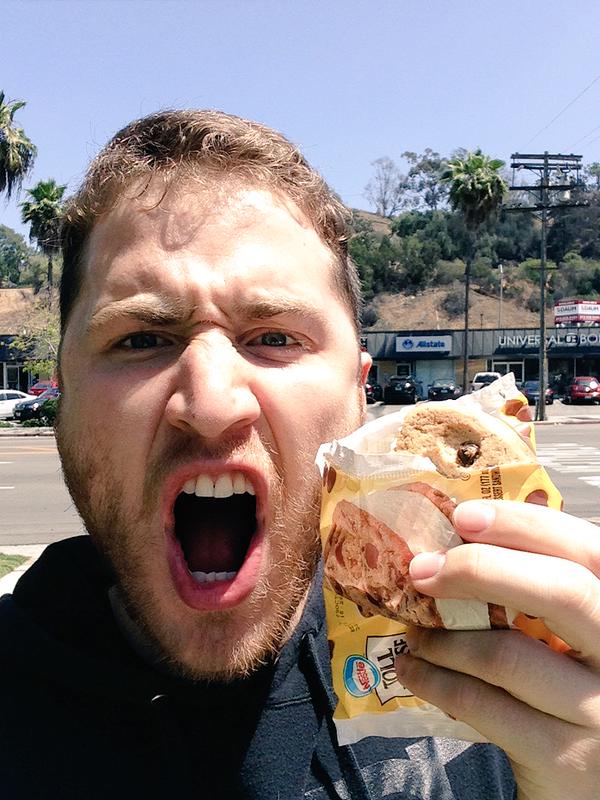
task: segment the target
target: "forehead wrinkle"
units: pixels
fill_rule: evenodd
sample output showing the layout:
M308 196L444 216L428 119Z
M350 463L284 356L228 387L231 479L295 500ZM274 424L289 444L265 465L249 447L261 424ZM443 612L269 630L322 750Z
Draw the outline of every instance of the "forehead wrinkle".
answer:
M138 320L147 324L163 326L187 323L194 313L194 309L184 304L180 299L172 298L161 295L151 295L114 301L102 307L93 313L87 328L90 332L124 318L128 318Z

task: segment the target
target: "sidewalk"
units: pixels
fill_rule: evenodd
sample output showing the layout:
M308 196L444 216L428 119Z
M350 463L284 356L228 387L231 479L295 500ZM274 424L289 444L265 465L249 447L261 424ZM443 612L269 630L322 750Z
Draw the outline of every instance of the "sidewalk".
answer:
M27 557L27 561L0 579L0 596L12 592L16 583L23 573L36 561L47 546L45 543L38 545L0 545L0 553L8 555L21 555Z

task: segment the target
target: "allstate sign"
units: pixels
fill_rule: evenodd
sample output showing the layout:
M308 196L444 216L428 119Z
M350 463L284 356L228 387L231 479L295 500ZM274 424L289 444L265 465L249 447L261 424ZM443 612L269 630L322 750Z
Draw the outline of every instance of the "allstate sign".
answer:
M396 339L396 352L405 353L413 352L432 353L438 352L442 354L448 354L452 352L452 336L398 336Z

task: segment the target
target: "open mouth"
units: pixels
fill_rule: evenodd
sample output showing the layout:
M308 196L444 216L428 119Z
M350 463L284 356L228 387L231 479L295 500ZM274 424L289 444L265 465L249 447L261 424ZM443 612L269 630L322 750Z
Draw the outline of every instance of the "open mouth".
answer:
M201 474L186 481L173 506L174 536L179 546L180 556L176 561L185 563L177 570L176 581L185 600L195 607L199 607L198 592L206 599L206 595L229 595L232 602L251 591L260 558L257 552L258 529L257 506L254 486L247 476L240 472L228 472L216 476Z

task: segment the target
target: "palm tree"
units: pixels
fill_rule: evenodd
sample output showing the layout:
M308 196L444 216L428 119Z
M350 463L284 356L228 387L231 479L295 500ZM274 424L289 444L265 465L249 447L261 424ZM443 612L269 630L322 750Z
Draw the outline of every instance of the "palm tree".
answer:
M32 167L37 152L36 148L25 134L23 129L14 126L14 114L26 104L21 101L5 102L5 94L0 89L0 194L5 192L8 200L15 191L20 189L23 179Z
M469 294L471 268L475 252L477 233L482 224L494 216L497 212L509 187L498 172L505 165L502 160L489 158L478 149L473 152L467 152L448 160L442 179L449 187L449 201L452 209L462 215L469 233L469 239L465 267L464 349L463 356L463 392L467 392L468 373Z
M24 223L30 222L30 240L35 242L40 250L48 257L48 266L47 279L49 292L51 290L53 281L53 256L59 252L59 228L62 211L62 199L66 186L57 185L53 178L46 181L41 181L31 189L27 189L27 193L32 199L20 204L22 210L21 217Z

